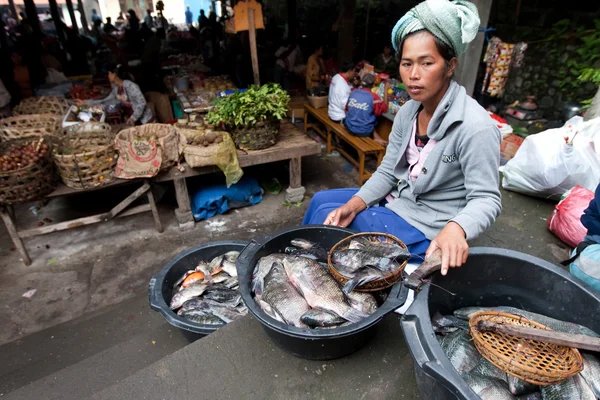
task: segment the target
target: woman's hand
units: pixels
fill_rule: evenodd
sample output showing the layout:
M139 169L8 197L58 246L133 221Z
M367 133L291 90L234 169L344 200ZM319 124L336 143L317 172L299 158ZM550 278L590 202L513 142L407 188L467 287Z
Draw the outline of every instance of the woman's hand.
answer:
M368 207L363 200L358 197L354 196L347 203L331 212L328 215L324 222L324 225L330 225L342 227L346 227L350 225L358 213L359 213Z
M135 120L133 118L129 118L126 123L129 126L135 126Z
M87 104L85 100L80 99L76 99L74 102L76 106L81 107Z
M440 249L442 253L442 266L441 271L442 275L446 275L448 271L449 267L459 267L466 262L468 255L469 247L465 237L465 233L461 226L456 223L451 221L446 226L432 241L426 252L426 258L430 256L435 250Z

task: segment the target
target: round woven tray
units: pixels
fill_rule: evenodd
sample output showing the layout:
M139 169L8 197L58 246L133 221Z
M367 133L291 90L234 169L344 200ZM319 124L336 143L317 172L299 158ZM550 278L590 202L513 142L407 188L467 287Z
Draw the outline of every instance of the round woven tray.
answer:
M110 126L104 123L83 123L64 129L65 134L53 138L53 149L54 161L61 179L66 186L76 189L85 189L104 185L114 180L114 172L117 161L114 139L115 135L111 133Z
M332 261L332 255L335 251L348 249L350 242L354 239L361 237L373 242L386 242L396 244L407 250L407 246L401 241L391 234L371 232L359 233L348 237L342 240L332 247L328 256L328 262L329 270L335 279L342 285L351 279L338 272ZM386 275L382 278L362 285L354 289L354 291L363 292L368 292L377 291L391 287L402 278L402 274L408 262L408 259L401 263L397 269Z
M480 321L489 321L502 324L509 324L548 330L552 330L543 325L520 316L507 313L485 311L474 314L469 320L470 332L475 346L484 358L503 371L518 378L535 385L545 386L559 383L583 370L583 361L580 352L573 348L532 340L519 338L508 334L493 332L481 332L474 328Z
M37 115L24 115L5 118L0 120L0 140L5 140L27 136L32 136L53 135L61 128L61 119L59 116L50 114L39 114Z
M64 98L56 96L42 96L40 97L33 97L25 99L13 109L13 115L26 115L47 114L51 114L59 116L62 118L70 107Z
M51 152L48 150L44 157L42 157L35 163L16 170L8 171L0 171L0 204L8 205L41 199L47 194L54 190L57 181L53 162L52 161ZM12 139L0 142L0 154L4 154L10 148L27 144L36 145L42 140L48 143L48 137L22 137L24 138Z

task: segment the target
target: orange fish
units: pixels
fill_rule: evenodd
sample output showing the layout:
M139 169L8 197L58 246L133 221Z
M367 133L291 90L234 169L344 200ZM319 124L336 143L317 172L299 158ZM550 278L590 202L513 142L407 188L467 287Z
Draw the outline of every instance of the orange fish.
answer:
M205 276L204 273L197 271L187 276L182 283L182 287L185 288L195 282L204 280Z

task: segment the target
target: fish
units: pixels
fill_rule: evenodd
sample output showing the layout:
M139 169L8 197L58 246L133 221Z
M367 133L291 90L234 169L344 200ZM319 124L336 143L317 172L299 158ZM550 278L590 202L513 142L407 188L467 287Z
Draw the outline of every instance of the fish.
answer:
M334 278L316 262L307 258L301 257L283 258L283 265L291 284L305 297L306 301L312 308L316 308L332 312L349 321L356 323L369 316L367 314L349 306L345 299L345 297Z
M471 374L477 374L486 377L497 379L503 382L507 382L507 373L501 370L492 364L486 359L482 357L480 361L476 367L471 371Z
M511 400L516 398L505 388L503 381L475 374L469 374L463 377L464 380L475 393L479 396L481 400Z
M285 323L284 319L281 316L270 304L266 302L261 299L260 298L257 302L260 308L268 315L272 318L280 322Z
M221 265L222 270L230 276L233 277L237 277L237 273L236 264L233 262L229 261L225 258Z
M333 313L326 311L314 309L311 309L301 316L301 321L308 326L312 328L321 327L330 327L337 326L343 324L346 320Z
M173 285L173 291L177 291L182 283L187 277L197 271L194 270L189 270L181 276Z
M201 304L200 310L213 315L219 318L225 322L225 323L229 323L238 318L245 315L233 307L229 307L223 304L210 300L204 300Z
M207 288L207 285L201 282L195 282L195 283L180 291L175 294L172 298L170 304L170 308L173 310L180 308L185 302L195 297L197 297L203 294Z
M342 289L343 293L347 294L353 291L355 288L370 282L385 278L385 274L379 270L370 266L366 266L356 272L352 278L345 283Z
M527 311L512 307L504 306L497 307L468 307L460 309L454 311L454 316L461 319L468 321L473 314L482 311L492 311L503 312L521 316L535 322L537 322L559 332L585 335L595 337L600 337L597 333L586 327L574 323L562 321L553 318Z
M407 260L411 258L410 252L397 244L381 241L372 241L358 238L360 239L354 239L350 242L349 249L354 249L366 251L376 256L384 258L389 258L395 260Z
M352 322L347 321L339 325L331 326L317 327L313 329L317 330L334 329L338 328L342 328L347 326L352 325Z
M305 239L299 238L297 238L290 241L290 244L295 247L303 249L309 249L317 247L323 247L313 242L309 241Z
M189 312L182 313L181 316L186 319L199 324L208 325L223 325L225 322L218 317L214 315L201 312L193 311L187 311Z
M208 287L202 298L209 300L213 300L220 303L230 302L239 297L239 293L237 291L218 285L213 285Z
M236 251L230 251L226 253L223 256L225 259L227 261L235 264L240 254L240 252Z
M469 324L465 321L453 316L445 316L438 312L436 312L431 320L434 332L439 333L449 333L454 332L460 329L467 331L469 330Z
M352 276L359 270L366 266L370 266L384 272L390 272L398 268L399 264L391 259L374 255L368 251L355 249L347 249L333 252L332 255L332 262L341 273L347 276Z
M575 374L573 378L579 390L579 400L596 400L597 398L592 387L580 374Z
M225 259L223 255L215 257L211 260L211 261L208 267L209 270L211 275L215 275L217 271L222 264L224 260Z
M208 281L205 282L209 282L212 284L218 284L223 283L232 278L227 274L225 273L220 273L214 276Z
M209 265L205 263L201 262L195 267L195 271L203 272L206 275L210 275L210 272Z
M512 375L507 374L507 381L509 390L512 394L517 396L520 395L527 394L539 391L540 387L537 385L532 384L527 382Z
M543 400L541 392L534 392L534 393L518 396L516 396L517 399L522 400Z
M188 286L197 281L203 281L205 276L203 272L196 271L186 276L187 277L182 281L181 286L184 288L188 287Z
M597 397L600 398L600 359L594 355L590 353L586 352L581 352L583 359L583 363L584 367L580 374L587 382L591 387Z
M285 270L281 263L275 263L266 277L264 281L264 291L261 299L270 305L283 319L287 324L306 329L307 325L301 321L302 315L309 311L310 307L305 299L296 289L289 280Z
M195 297L183 303L181 307L179 309L177 313L178 315L182 315L184 313L188 311L195 310L200 310L202 301L204 301L199 297Z
M461 376L467 374L477 366L482 358L480 354L473 344L469 334L461 330L450 334L444 337L441 342L441 346L451 363Z
M234 277L229 278L222 282L224 284L222 285L231 289L239 285L238 277L236 276Z
M371 293L359 292L352 291L346 295L348 302L350 306L367 314L373 314L379 308L377 302L375 298Z
M264 290L264 280L267 275L270 271L272 267L275 263L280 263L285 257L289 257L285 254L275 253L261 258L258 261L253 272L252 283L251 288L255 295L255 297L260 297Z
M543 400L558 400L575 399L579 400L580 392L578 386L573 377L569 377L569 378L562 382L557 384L546 386L542 386L540 390Z

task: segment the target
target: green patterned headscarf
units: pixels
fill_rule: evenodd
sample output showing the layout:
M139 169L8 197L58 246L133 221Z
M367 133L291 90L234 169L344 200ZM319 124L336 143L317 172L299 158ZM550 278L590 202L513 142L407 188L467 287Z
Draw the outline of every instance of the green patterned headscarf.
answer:
M457 55L464 53L468 45L475 37L479 29L480 21L476 6L469 1L459 0L452 1L446 0L426 0L414 7L399 20L392 31L392 44L398 53L402 42L408 34L422 30L426 30L448 45L452 47Z

